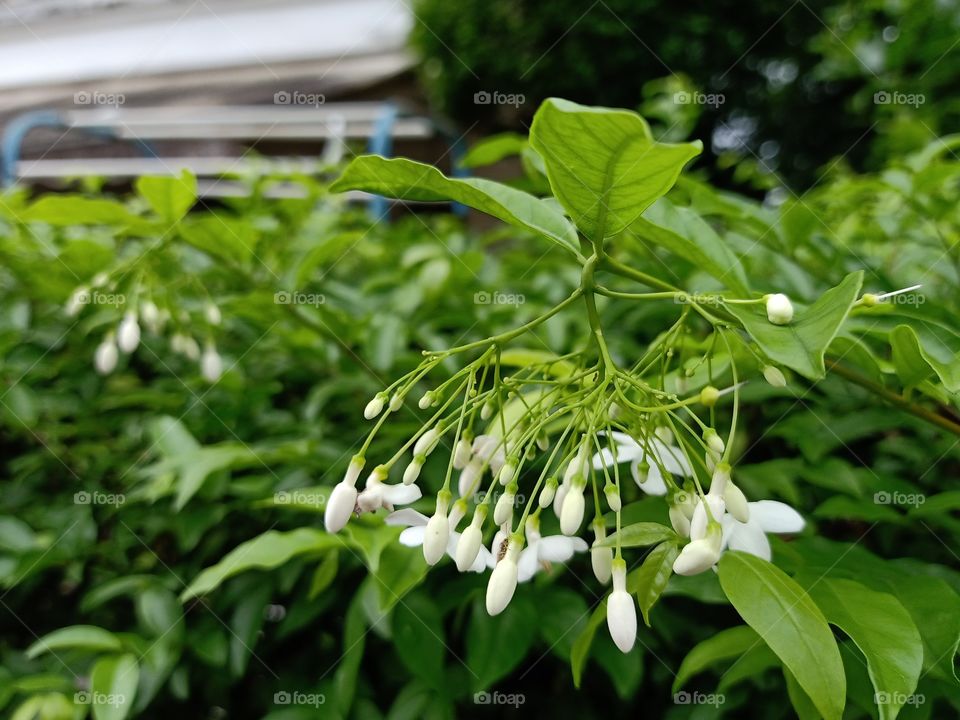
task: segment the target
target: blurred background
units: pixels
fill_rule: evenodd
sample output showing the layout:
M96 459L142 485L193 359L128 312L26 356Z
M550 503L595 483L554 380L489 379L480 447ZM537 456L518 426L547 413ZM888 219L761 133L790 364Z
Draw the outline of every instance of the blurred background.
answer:
M496 619L483 611L484 576L459 575L446 563L432 571L377 517L356 521L336 540L322 530L323 503L371 426L361 418L366 400L421 363L422 350L475 341L528 322L567 296L581 272L534 236L443 204L401 206L362 193L332 194L328 186L354 152L409 156L455 174L480 173L544 195L549 187L524 141L535 110L547 96L640 111L659 140L703 139L705 148L669 198L697 221L674 230L731 248L758 290L774 287L807 305L851 271L865 269L871 293L925 284L877 322L854 318L839 345L869 381L956 419L957 395L935 379L955 371L960 270L960 139L960 3L950 0L273 0L0 0L0 470L0 716L20 720L160 718L381 719L543 716L593 718L795 717L779 662L768 649L716 657L685 673L686 688L725 695L722 706L672 702L671 687L689 649L740 622L711 573L669 585L630 656L615 651L595 610L605 594L584 557L538 574ZM785 390L752 383L746 388L737 468L748 495L786 500L810 520L805 536L773 545L777 565L872 576L907 607L924 637L923 702L904 708L901 719L958 717L960 703L954 663L960 619L958 444L832 374L814 385L792 375ZM614 357L630 364L676 318L677 306L612 302L601 305ZM696 260L625 236L615 249L626 260L688 288L720 288ZM878 718L866 665L852 641L842 639L850 699L846 718ZM560 313L536 331L545 348L560 354L581 346L585 332L579 317ZM412 409L391 419L377 440L384 457L418 430L425 418ZM136 351L117 355L113 335L131 312L143 325ZM666 521L665 512L630 485L631 518ZM912 322L927 352L892 349L891 330ZM876 503L879 492L931 498L923 509ZM439 489L444 468L427 465L420 482ZM90 700L117 695L135 699L123 705Z

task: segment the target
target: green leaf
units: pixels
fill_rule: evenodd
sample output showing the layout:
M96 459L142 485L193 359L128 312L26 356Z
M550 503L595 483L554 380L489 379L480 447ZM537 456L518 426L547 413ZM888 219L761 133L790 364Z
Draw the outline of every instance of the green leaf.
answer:
M677 534L673 529L662 524L653 522L639 522L622 527L620 531L609 536L599 543L594 544L593 547L616 547L618 539L621 547L638 547L654 545L667 540L677 541Z
M112 200L87 198L75 195L47 195L34 202L21 216L22 221L36 221L58 226L83 225L123 225L138 221L137 217L133 215L121 204Z
M716 233L710 225L691 209L675 206L665 199L660 199L629 227L628 232L643 240L664 248L689 262L699 269L708 273L738 294L744 296L749 295L749 288L743 268L737 256Z
M923 647L920 636L909 614L894 596L872 590L852 580L824 578L810 584L808 592L830 623L838 627L851 638L866 658L870 677L878 698L884 699L878 703L880 720L894 720L908 697L914 693L921 672L923 657Z
M666 587L672 574L672 566L680 551L679 546L674 542L664 542L653 549L646 557L641 567L629 574L627 580L627 590L632 593L636 593L641 612L645 623L649 628L649 612L661 595Z
M388 159L378 156L362 156L353 160L341 176L331 187L331 191L361 190L404 200L432 202L452 200L474 208L514 225L529 229L547 238L579 258L579 244L575 228L562 214L548 203L527 193L496 182L479 178L456 179L448 178L433 166L402 159Z
M907 325L899 325L890 332L889 341L891 346L894 365L898 376L905 386L915 386L935 372L945 387L952 392L960 392L960 354L955 355L947 348L930 343L924 344L914 329Z
M124 720L132 710L139 680L139 666L135 656L131 654L104 657L96 662L91 671L90 692L94 720Z
M112 633L99 627L87 625L75 625L56 630L44 636L31 645L26 652L27 657L32 659L45 652L55 652L65 649L78 648L94 652L107 651L114 651L122 649L122 645L119 639Z
M702 143L669 144L655 143L646 122L636 113L599 107L589 107L551 97L542 104L535 115L530 134L531 145L542 156L553 193L582 232L596 243L621 232L632 224L643 211L672 187L685 164L702 152Z
M686 681L695 675L719 662L740 657L754 646L763 642L753 629L746 625L742 625L720 631L709 638L699 643L691 649L683 660L674 680L672 692L677 693Z
M488 616L481 599L474 603L466 640L466 663L472 673L471 682L474 692L490 689L496 682L510 673L526 655L536 636L538 621L537 609L527 596L515 596L504 612L494 617Z
M155 177L147 176L138 178L135 183L136 192L145 199L155 213L165 220L171 223L179 221L197 201L197 184L196 177L185 169L179 177L159 176Z
M826 720L838 720L842 717L845 701L846 685L842 662L837 644L822 612L798 584L777 567L766 561L746 553L732 551L724 554L719 564L720 582L729 599L746 623L755 630L792 673Z
M827 291L809 308L797 310L793 321L788 325L774 325L767 320L764 303L752 304L725 304L725 308L737 318L770 359L794 370L810 379L819 379L825 376L824 353L839 330L859 294L863 277L862 271L857 271L846 276L839 285Z
M442 619L437 607L423 592L409 596L395 607L392 622L393 639L401 661L414 676L418 677L431 687L439 691L444 687L444 662L446 649Z
M297 556L319 553L334 547L342 547L342 540L321 530L310 528L300 528L289 532L269 531L241 544L229 553L217 564L203 570L181 594L181 602L212 591L229 578L252 569L272 569L280 566Z
M170 639L181 636L183 632L183 615L182 608L175 595L169 590L158 585L154 585L142 589L135 597L135 607L138 620L143 627L154 636Z
M520 134L507 132L495 135L482 139L472 145L460 162L460 166L464 168L475 168L490 165L512 156L520 155L528 146L528 139Z
M789 698L799 720L818 720L820 716L809 697L799 685L796 679L785 666L783 672Z
M606 603L605 598L595 609L584 627L574 642L570 656L571 669L575 687L580 688L583 670L590 653L590 649L597 630L606 618Z

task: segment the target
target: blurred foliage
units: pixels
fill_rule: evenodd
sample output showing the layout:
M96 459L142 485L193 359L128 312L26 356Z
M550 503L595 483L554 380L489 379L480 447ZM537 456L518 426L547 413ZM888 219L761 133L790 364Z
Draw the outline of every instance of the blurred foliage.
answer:
M960 59L955 43L960 22L960 7L954 2L885 0L797 2L687 2L674 5L651 1L609 0L591 5L572 1L511 0L448 2L441 0L418 0L414 6L418 21L411 40L421 59L421 77L436 107L456 119L464 129L488 128L525 130L540 101L554 95L589 104L642 109L643 115L659 119L667 136L704 138L709 152L704 159L722 184L767 186L784 182L798 191L817 183L823 169L837 158L859 170L878 170L894 154L917 150L957 125L958 113L955 85ZM475 102L476 93L523 95L523 102Z
M514 227L477 235L446 214L420 214L377 225L313 180L296 178L308 193L302 200L270 200L264 192L275 178L257 180L249 198L195 206L188 179L142 182L131 196L7 194L0 205L0 376L0 429L4 482L0 535L1 627L0 707L14 720L182 716L186 718L441 718L490 716L474 693L522 693L528 709L587 718L635 717L638 700L656 717L791 717L784 693L803 703L770 652L702 650L684 662L688 650L740 624L714 574L672 580L640 633L640 648L624 657L597 627L595 608L605 593L578 558L571 572L557 566L520 589L507 611L492 620L483 610L484 576L459 576L448 562L428 575L420 553L396 544L397 530L368 515L336 537L322 531L323 502L367 430L360 411L369 397L419 362L421 350L476 340L519 325L563 299L580 278L561 251ZM788 388L747 385L738 466L747 494L786 500L812 520L803 537L773 546L776 563L796 577L854 578L898 597L924 639L923 703L907 706L900 717L939 718L960 712L954 657L960 632L958 449L955 437L877 399L876 387L957 422L957 388L943 378L957 366L958 162L936 142L875 174L858 175L839 167L810 197L771 210L687 176L669 196L669 206L699 218L699 224L675 228L690 242L726 245L756 287L781 289L806 304L854 270L866 269L866 288L877 292L924 283L913 303L858 310L830 350L860 384L832 372L817 384L791 374ZM611 300L600 307L617 358L638 358L676 308ZM131 304L148 298L170 316L105 378L93 372L94 350ZM617 242L620 259L692 290L711 290L719 283L695 260L627 232ZM874 717L873 691L860 649L844 637L850 718ZM205 382L196 360L170 347L175 332L217 345L226 369L218 382ZM536 332L554 353L578 346L588 332L571 318L558 314ZM720 708L673 703L672 685L726 695ZM385 442L402 443L423 422L420 412L404 410L385 430ZM100 296L73 318L62 311L79 285L88 287L105 272ZM636 521L659 511L637 492L623 503ZM877 492L926 498L913 506L875 502ZM90 704L96 693L134 695L132 705ZM528 187L542 187L536 155L527 153ZM487 304L479 293L519 294L518 304ZM442 482L442 467L427 465L422 482L435 490ZM899 333L898 325L912 329L933 363ZM484 31L502 47L506 24ZM204 309L213 303L223 319L212 323ZM487 6L496 19L506 6Z

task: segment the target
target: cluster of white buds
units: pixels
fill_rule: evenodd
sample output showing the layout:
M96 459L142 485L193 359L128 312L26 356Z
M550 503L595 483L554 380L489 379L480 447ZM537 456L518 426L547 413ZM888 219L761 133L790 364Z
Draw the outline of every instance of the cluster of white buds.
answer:
M575 366L564 376L551 371L553 362L533 363L510 377L501 377L494 348L438 386L419 394L418 408L431 416L387 461L373 468L362 491L356 488L365 457L380 428L395 412L417 413L404 402L440 359L430 356L418 368L372 397L362 414L374 424L366 441L333 491L325 510L325 526L331 533L342 530L353 514L389 510L386 523L403 527L399 539L405 546L420 547L427 565L436 566L449 556L459 572L489 572L485 602L491 616L505 611L519 586L537 574L588 552L595 580L611 587L606 606L609 632L619 650L629 652L636 641L637 605L628 590L627 567L620 548L621 513L638 493L665 497L665 514L677 535L671 542L683 543L672 570L686 576L713 568L726 547L751 545L757 526L763 539L768 524L731 477L728 443L688 409L697 402L711 409L740 384L722 390L708 386L685 400L654 389L626 375L613 403L593 366ZM435 469L447 468L440 481L431 468L433 455L442 456ZM633 482L623 483L622 463L629 463ZM409 507L425 495L425 514ZM681 412L693 416L701 429L697 434ZM707 493L700 489L700 479L712 478ZM581 537L586 520L591 543Z

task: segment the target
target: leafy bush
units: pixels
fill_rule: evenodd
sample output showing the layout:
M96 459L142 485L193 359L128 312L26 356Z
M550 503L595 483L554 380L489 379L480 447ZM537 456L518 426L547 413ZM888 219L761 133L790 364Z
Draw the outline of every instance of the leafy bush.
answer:
M473 165L521 152L531 193L483 180L454 180L413 161L358 157L331 189L364 189L411 200L456 200L502 219L506 227L476 236L445 215L375 225L321 183L298 179L310 192L305 200L266 200L262 179L247 200L198 208L192 178L143 178L130 198L7 195L3 204L0 358L8 387L0 400L7 485L0 528L5 625L0 700L14 718L121 717L458 717L487 714L478 704L522 704L590 717L632 717L637 696L654 716L731 715L857 717L944 716L960 708L954 662L960 635L960 577L956 571L958 390L956 163L946 139L871 176L842 173L804 199L773 210L679 174L700 146L655 144L640 116L552 100L539 109L530 138L492 139L472 152ZM495 572L458 572L436 527L465 531L477 506L490 561L504 550ZM483 495L452 488L464 459L491 485ZM348 482L362 456L371 475L353 500ZM534 577L513 589L508 576L515 556ZM634 454L634 468L604 459L611 435L617 429L616 460ZM499 444L507 446L498 480L487 472ZM556 518L540 492L566 493ZM104 343L117 344L116 365L102 363ZM509 534L494 538L493 516L506 521ZM414 499L394 514L379 506Z

